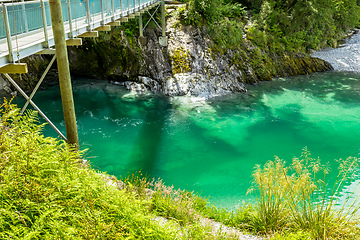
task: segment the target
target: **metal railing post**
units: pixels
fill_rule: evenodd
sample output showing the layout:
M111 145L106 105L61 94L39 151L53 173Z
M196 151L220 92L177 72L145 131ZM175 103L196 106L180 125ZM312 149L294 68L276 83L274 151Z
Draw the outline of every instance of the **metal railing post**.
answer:
M43 24L44 32L45 41L44 43L44 47L47 48L49 47L49 42L47 28L47 24L46 17L45 8L43 0L40 0L42 15Z
M136 9L135 11L136 5L136 0L133 0L133 5L134 3L133 9L133 13L135 13Z
M86 14L87 12L86 17L86 19L88 23L88 28L89 32L91 30L91 26L90 21L91 20L90 13L90 8L89 1L91 0L86 0Z
M101 6L101 25L104 25L104 13L103 0L100 0ZM108 0L104 0L106 1Z
M9 53L9 57L8 61L10 62L14 62L13 52L11 40L11 34L9 22L8 17L8 13L7 8L4 3L2 5L4 18L4 22L6 33L8 49Z
M130 2L131 1L127 0L127 15L130 15Z
M112 16L112 21L115 21L115 11L114 0L111 0L112 8L112 12L113 18Z
M122 0L120 0L120 17L123 17L123 5Z
M26 16L26 12L24 0L21 0L22 4L22 16L24 20L25 28L25 32L28 32L28 24Z
M73 34L72 21L71 7L71 3L70 0L67 0L68 15L69 21L70 34L69 35L70 38L73 38Z

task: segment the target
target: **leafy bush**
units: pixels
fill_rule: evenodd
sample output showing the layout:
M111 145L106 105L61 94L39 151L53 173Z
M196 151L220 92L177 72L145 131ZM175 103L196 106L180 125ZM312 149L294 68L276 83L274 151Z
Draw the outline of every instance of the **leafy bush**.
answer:
M205 226L198 221L201 211L208 208L206 200L192 193L167 187L160 181L149 181L141 172L132 174L121 181L83 165L81 159L84 152L75 151L65 143L50 137L45 137L41 134L44 124L39 124L37 120L37 112L30 111L20 117L18 108L5 99L0 109L0 239L136 239L204 239L225 238L225 233L213 233L210 226ZM168 222L160 223L155 219L159 214L168 218ZM183 224L180 230L177 223ZM153 186L153 190L148 189Z
M19 109L5 102L1 107L0 129L1 131L0 138L0 239L14 238L19 239L108 239L131 238L174 239L176 231L172 228L164 228L150 219L154 217L148 211L148 202L139 200L134 194L125 190L120 191L116 187L106 183L103 175L90 168L82 167L81 162L82 152L73 151L67 144L56 139L42 136L41 132L43 125L37 123L36 112L27 112L24 116L19 116Z
M340 1L328 0L302 1L281 1L270 0L262 2L258 15L257 13L254 18L260 31L264 31L268 34L280 39L283 38L290 38L290 41L283 41L285 48L289 51L299 51L306 52L312 49L317 49L334 40L339 40L349 29L353 28L359 24L360 17L359 13L360 9L355 0Z

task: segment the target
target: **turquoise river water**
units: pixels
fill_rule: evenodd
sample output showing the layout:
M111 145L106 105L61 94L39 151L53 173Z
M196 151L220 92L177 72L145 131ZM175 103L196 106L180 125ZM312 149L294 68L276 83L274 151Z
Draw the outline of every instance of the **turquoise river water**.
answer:
M90 148L85 157L90 161L92 166L116 176L124 176L139 170L151 177L162 178L167 185L201 193L202 196L210 196L210 201L218 206L232 208L242 201L252 199L246 193L251 183L251 174L256 164L263 164L277 156L288 161L295 156L300 156L302 150L306 145L314 157L320 157L323 163L329 163L334 170L329 173L333 177L337 175L335 159L351 156L358 157L360 152L360 74L327 72L305 76L276 79L271 82L263 82L256 86L247 86L250 91L207 101L198 98L184 97L169 98L150 94L141 97L130 94L122 87L109 84L105 80L77 79L74 83L74 96L81 148ZM58 85L37 92L34 101L63 132L64 124ZM45 135L57 136L48 125L45 130ZM15 102L22 103L22 99L18 96Z

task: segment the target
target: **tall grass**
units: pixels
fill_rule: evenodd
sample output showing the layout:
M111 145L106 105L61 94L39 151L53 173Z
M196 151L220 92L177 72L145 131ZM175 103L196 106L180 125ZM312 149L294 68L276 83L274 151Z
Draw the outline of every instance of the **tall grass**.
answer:
M254 180L253 187L250 191L255 191L257 198L255 209L251 223L251 227L257 232L268 234L273 234L277 232L296 232L303 231L307 233L311 239L357 239L360 235L359 223L360 223L359 213L360 205L353 193L348 196L342 196L342 191L345 183L353 178L357 171L358 167L358 158L339 159L339 173L332 188L326 184L326 178L329 168L321 164L320 159L315 159L311 157L309 151L305 148L300 158L293 158L291 165L288 167L284 161L276 157L274 161L267 162L263 167L257 166L253 174Z

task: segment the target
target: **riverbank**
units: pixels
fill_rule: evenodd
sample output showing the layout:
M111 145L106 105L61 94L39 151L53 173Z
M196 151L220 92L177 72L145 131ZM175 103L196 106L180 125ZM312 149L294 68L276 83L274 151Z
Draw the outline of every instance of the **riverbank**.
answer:
M360 35L357 29L357 33L344 40L344 43L335 48L328 47L318 51L313 51L310 56L314 57L319 58L325 61L329 62L335 71L340 71L360 73Z
M229 211L209 205L207 201L196 194L165 185L161 180L148 179L138 172L120 180L105 173L100 173L89 166L85 167L82 160L84 152L73 151L70 146L53 138L43 136L41 125L36 124L36 112L19 117L19 110L6 104L1 107L1 125L5 127L0 135L1 141L0 156L1 160L0 169L1 198L0 209L2 216L0 223L0 237L5 238L25 238L30 236L37 238L85 239L89 238L112 239L249 239L254 240L270 237L274 239L310 239L329 238L356 239L360 235L358 212L358 204L344 207L339 210L329 206L334 206L341 194L338 190L334 192L336 198L325 201L325 195L320 194L313 200L314 191L329 189L329 185L318 181L314 173L324 170L318 159L311 158L309 152L305 149L300 159L294 158L292 164L297 169L291 169L280 159L269 161L263 166L257 166L253 175L254 179L252 191L256 191L257 199L255 204L243 204L233 211ZM334 189L342 189L342 184L358 165L357 159L349 158L342 161L341 175L339 185L335 185ZM309 209L300 206L309 206L311 215L306 214ZM243 234L247 231L259 236Z
M207 218L212 215L227 216L225 212L220 213L215 207L208 206L206 200L192 193L168 187L159 180L151 180L144 178L140 172L129 176L121 181L112 176L96 171L89 166L85 166L82 159L84 152L76 152L68 145L56 139L42 136L43 125L38 125L35 112L30 112L19 118L19 109L6 103L1 106L1 126L4 127L0 136L1 143L0 154L0 182L2 191L0 193L0 211L2 216L0 220L0 237L4 238L75 239L91 239L95 238L106 239L243 239L258 240L262 238L244 234L238 229L221 224Z
M139 41L137 27L138 18L119 27L114 27L110 33L101 33L98 39L83 39L83 45L79 47L68 47L71 74L75 77L84 77L106 79L112 83L125 86L128 90L138 93L152 92L172 96L190 95L207 99L237 92L246 92L246 84L256 84L260 81L268 81L275 77L281 77L306 74L333 69L327 62L300 52L273 49L262 42L259 46L259 39L264 37L258 36L256 20L237 8L229 8L229 22L221 23L225 26L219 30L225 43L215 35L212 25L206 23L192 24L187 23L186 17L189 17L185 5L167 5L167 17L166 34L168 38L168 47L161 47L158 42L161 32L154 23L150 23L144 32L147 41ZM28 63L29 73L13 77L24 90L32 90L49 60L46 56L30 56L26 61ZM55 66L46 77L44 85L57 81L57 71ZM8 85L5 89L9 92L14 92L13 86ZM146 13L143 17L143 21L148 21ZM225 41L226 38L234 40ZM234 21L237 25L233 26Z

